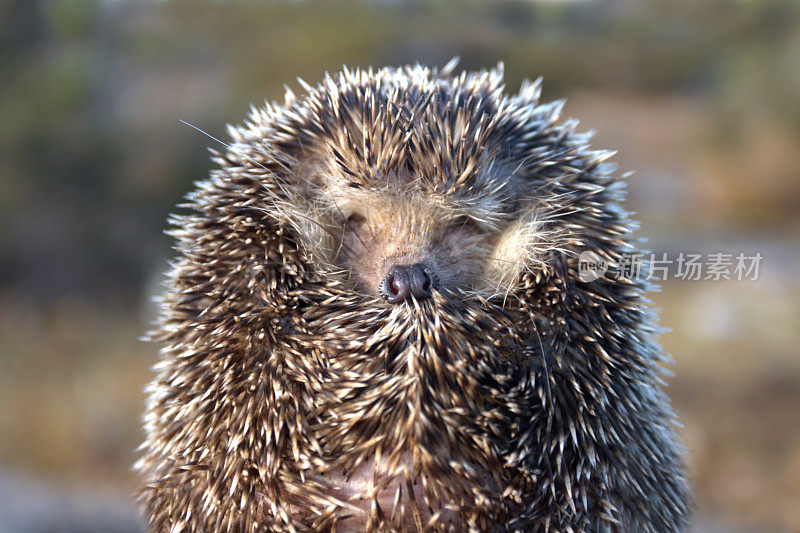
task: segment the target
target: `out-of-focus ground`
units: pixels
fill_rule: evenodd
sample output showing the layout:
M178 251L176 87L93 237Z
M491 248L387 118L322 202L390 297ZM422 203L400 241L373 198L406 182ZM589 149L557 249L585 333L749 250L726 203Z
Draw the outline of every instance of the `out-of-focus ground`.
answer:
M463 68L481 68L505 60L509 90L515 90L523 77L545 76L545 99L568 96L565 114L598 131L594 146L619 149L620 168L631 171L629 201L654 252L759 252L764 256L758 281L667 281L655 296L667 332L661 340L675 360L669 391L680 419L696 500L696 531L800 531L800 67L800 5L791 1L523 2L275 2L164 1L158 2L0 0L0 531L135 531L140 529L129 495L135 485L129 470L141 437L140 414L157 349L139 340L154 312L147 296L155 293L169 254L169 240L161 234L167 214L196 179L204 178L210 166L205 148L214 142L179 123L181 118L224 138L223 123L242 119L250 103L280 97L284 82L296 89L295 75L312 82L341 65L396 64L415 61L439 65L460 54Z

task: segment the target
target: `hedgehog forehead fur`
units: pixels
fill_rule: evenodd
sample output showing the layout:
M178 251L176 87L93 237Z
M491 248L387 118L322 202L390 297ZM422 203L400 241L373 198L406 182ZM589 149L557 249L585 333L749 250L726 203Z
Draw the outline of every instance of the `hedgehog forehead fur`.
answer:
M630 218L621 206L622 186L608 152L589 149L589 135L574 132L577 121L558 121L563 102L539 104L540 83L525 83L515 96L503 95L502 68L454 76L454 62L441 70L417 66L339 72L297 97L289 90L284 103L253 109L244 125L229 128L232 143L214 158L219 168L188 197L195 214L172 217L178 255L170 272L155 340L162 344L162 359L150 389L143 456L136 467L146 482L140 497L152 529L247 531L674 531L686 527L688 498L668 401L659 386L663 360L643 280L624 277L623 255L637 251ZM430 298L391 306L373 290L391 262L422 260L432 263L442 279ZM611 265L601 279L586 283L577 276L577 255L592 250Z

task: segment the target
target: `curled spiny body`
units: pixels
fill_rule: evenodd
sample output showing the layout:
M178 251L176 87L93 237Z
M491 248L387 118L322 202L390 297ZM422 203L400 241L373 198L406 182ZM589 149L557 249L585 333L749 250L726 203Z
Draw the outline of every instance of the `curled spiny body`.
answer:
M172 217L177 256L170 271L154 338L163 346L155 380L150 385L143 456L136 466L144 482L139 499L154 531L678 531L686 528L689 500L668 400L659 387L663 361L645 280L625 277L623 257L638 250L629 216L621 206L623 188L608 152L592 150L574 121L559 121L563 102L540 104L538 83L525 83L517 95L505 96L501 68L453 76L453 64L439 71L418 66L340 72L298 96L289 92L284 103L254 108L246 122L230 129L231 143L213 158L219 167L188 196L194 214ZM391 268L412 263L425 291L407 299L387 298ZM592 250L611 266L599 279L587 283L578 277L577 255Z

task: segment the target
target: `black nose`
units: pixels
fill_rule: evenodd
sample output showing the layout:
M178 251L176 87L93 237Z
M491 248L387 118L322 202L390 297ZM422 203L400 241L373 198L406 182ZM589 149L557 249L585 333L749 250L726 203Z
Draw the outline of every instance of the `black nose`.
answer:
M419 299L427 298L431 296L431 290L434 285L434 279L429 270L425 265L421 263L410 265L398 265L391 267L386 276L379 286L379 293L386 300L391 303L397 303L412 297Z

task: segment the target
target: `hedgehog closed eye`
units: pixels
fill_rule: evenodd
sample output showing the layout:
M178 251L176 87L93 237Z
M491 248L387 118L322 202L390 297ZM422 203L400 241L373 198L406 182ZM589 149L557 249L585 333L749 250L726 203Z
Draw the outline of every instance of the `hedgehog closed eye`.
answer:
M346 220L347 224L355 226L359 225L363 225L366 221L365 217L361 215L357 214L353 214L348 216Z

